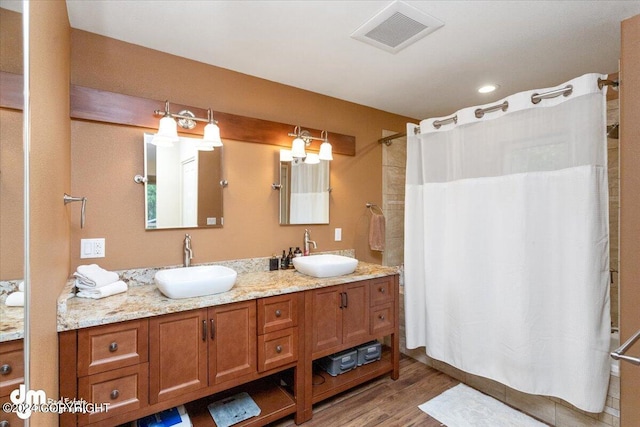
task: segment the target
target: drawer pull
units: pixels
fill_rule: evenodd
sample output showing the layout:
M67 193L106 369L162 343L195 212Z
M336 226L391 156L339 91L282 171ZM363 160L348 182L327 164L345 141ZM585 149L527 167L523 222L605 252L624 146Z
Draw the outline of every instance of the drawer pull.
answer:
M112 352L113 352L117 351L118 347L118 346L117 342L113 341L115 342L110 343L109 347L109 351Z
M281 317L282 313L280 309L277 309L275 312L275 316L277 317Z
M379 292L384 294L385 293L385 289L384 287L380 287L379 290Z
M0 427L10 427L10 425L9 421L5 420L1 420L3 421L0 421Z
M7 375L11 373L12 369L11 365L7 364L5 364L0 367L0 374L3 375Z
M379 319L382 321L386 320L385 319L385 316L383 315L379 315Z
M115 389L110 393L110 398L113 400L117 399L119 396L119 390Z
M279 345L277 346L276 347L276 353L281 353L282 351L282 347L283 346Z

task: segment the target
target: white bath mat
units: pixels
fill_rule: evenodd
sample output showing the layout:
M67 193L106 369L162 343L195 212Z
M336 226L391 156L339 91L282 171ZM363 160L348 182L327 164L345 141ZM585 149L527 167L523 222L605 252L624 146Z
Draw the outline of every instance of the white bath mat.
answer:
M546 425L504 404L497 400L486 395L463 384L459 384L423 404L419 405L419 409L436 419L448 427L542 427Z

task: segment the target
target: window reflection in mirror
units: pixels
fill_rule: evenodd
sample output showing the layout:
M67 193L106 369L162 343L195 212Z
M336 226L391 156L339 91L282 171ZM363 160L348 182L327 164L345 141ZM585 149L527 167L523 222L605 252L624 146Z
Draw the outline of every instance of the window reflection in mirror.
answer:
M280 224L329 224L329 195L330 191L329 178L330 173L329 162L321 161L317 164L308 164L301 160L288 162L279 162L280 178Z
M145 222L147 230L175 228L219 228L223 226L223 189L220 183L222 179L222 146L212 151L201 151L196 148L201 139L181 137L172 147L158 147L151 143L153 134L144 134L145 176L147 180L145 184Z

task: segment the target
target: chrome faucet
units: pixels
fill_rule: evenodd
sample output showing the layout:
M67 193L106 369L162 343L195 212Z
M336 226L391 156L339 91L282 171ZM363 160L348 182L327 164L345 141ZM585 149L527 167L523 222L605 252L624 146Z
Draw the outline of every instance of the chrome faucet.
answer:
M191 238L189 234L185 234L185 237L183 247L183 261L184 267L189 267L191 263L191 259L193 258L193 251L191 247Z
M303 247L304 245L304 250L303 255L305 256L309 255L310 251L310 248L309 243L313 244L313 248L317 250L317 245L315 241L310 240L310 231L307 229L305 229L304 236L304 242Z

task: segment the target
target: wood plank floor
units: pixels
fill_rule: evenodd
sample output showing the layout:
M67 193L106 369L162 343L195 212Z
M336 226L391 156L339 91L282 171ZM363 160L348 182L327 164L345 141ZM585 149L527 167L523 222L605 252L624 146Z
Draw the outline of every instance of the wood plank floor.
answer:
M403 426L440 427L441 423L420 410L418 406L459 383L460 382L411 358L402 355L400 363L400 378L394 382L388 375L326 400L314 406L313 419L301 425L308 427L364 427L380 426L388 427ZM271 424L270 427L288 427L295 426L292 416Z

